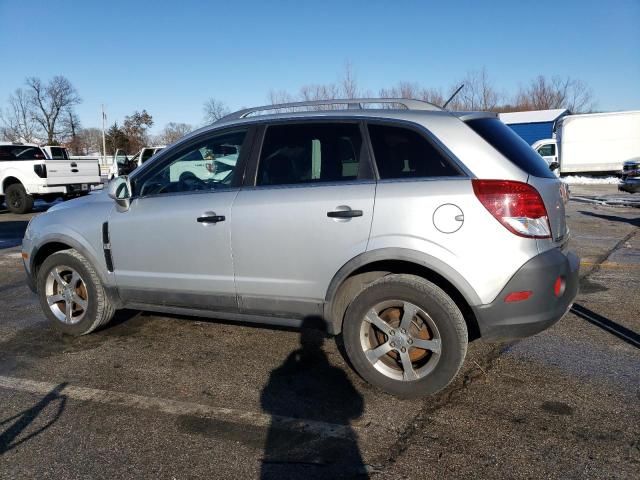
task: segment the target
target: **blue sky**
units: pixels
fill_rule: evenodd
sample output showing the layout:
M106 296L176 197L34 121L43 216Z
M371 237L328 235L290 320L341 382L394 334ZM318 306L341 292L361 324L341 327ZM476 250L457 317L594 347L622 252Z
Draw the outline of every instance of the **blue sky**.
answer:
M569 76L585 81L593 90L599 110L640 109L640 0L576 1L380 1L217 1L72 1L0 0L0 49L3 66L0 76L0 105L4 107L9 94L22 85L26 76L50 77L59 73L72 80L84 101L77 109L84 127L100 126L100 104L105 103L110 123L144 107L155 117L155 132L171 121L198 124L202 121L202 103L212 96L235 108L267 103L270 89L296 91L304 84L336 82L347 61L352 63L359 85L374 92L403 80L418 82L425 86L447 88L467 72L485 67L496 87L511 93L538 74Z

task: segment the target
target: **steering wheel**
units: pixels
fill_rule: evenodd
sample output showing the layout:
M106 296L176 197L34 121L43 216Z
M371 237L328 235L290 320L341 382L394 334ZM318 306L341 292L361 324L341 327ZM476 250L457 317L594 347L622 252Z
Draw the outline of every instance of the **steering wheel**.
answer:
M179 178L180 190L183 191L190 191L203 190L207 189L207 184L201 179L196 176L192 171L186 171L181 174Z

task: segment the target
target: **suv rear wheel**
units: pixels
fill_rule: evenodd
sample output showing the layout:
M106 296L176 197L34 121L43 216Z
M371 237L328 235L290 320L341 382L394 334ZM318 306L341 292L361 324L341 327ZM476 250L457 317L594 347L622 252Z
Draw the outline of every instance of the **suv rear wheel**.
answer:
M34 201L33 197L27 193L23 185L18 183L16 183L7 187L5 194L5 202L9 211L18 214L24 214L32 211Z
M38 295L43 311L56 329L66 334L79 336L87 334L104 325L113 317L114 310L105 292L101 282L95 270L88 260L75 250L71 249L54 253L45 260L38 271L37 287Z
M416 397L435 393L446 387L457 374L465 358L468 340L467 329L462 313L450 297L436 285L419 277L410 275L389 275L371 284L356 297L347 309L342 332L345 349L354 368L368 382L392 394L403 397Z

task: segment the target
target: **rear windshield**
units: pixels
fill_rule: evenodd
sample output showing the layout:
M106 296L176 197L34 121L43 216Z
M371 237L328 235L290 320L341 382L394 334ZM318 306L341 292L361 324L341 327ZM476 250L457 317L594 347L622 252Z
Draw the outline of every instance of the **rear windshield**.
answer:
M477 133L510 161L529 174L537 177L550 178L555 178L544 159L527 144L524 140L497 118L481 118L466 121L466 123Z
M39 147L19 145L0 145L0 161L34 160L38 160L45 159L45 155Z
M50 147L51 155L52 159L68 159L68 157L65 149L61 147Z

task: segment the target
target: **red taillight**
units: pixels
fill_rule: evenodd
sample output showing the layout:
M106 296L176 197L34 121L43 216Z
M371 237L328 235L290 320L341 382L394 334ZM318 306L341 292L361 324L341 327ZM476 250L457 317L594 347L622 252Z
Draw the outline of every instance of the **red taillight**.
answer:
M532 238L551 238L551 232L545 205L538 191L532 186L522 182L502 180L485 180L473 179L472 183L475 195L489 212L512 233L520 236Z
M516 292L512 292L507 295L504 300L505 303L508 303L517 302L529 299L532 295L533 291L520 291Z

